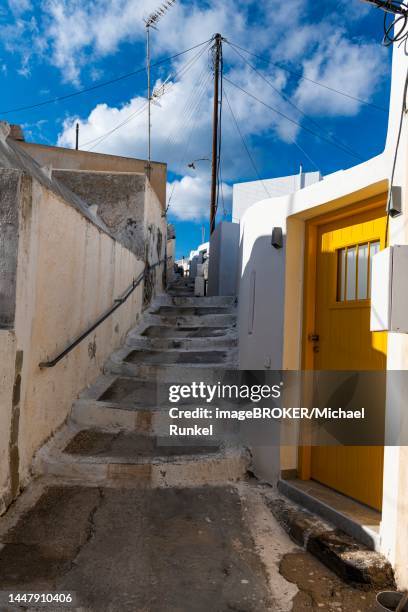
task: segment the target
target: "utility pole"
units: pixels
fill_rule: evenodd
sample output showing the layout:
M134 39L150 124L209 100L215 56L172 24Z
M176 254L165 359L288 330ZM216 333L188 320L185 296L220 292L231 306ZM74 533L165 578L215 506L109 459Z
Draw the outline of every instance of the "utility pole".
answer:
M79 148L79 123L76 123L76 150L80 149Z
M218 32L214 37L213 53L214 71L214 89L213 112L212 156L211 190L210 203L210 237L215 228L216 206L217 184L218 165L219 161L218 157L218 141L219 119L219 87L220 77L222 78L221 70L222 50L222 36Z

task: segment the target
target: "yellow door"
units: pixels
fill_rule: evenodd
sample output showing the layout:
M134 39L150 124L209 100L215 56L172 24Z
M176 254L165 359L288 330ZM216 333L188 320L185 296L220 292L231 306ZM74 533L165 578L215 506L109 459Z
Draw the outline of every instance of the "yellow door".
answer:
M313 360L314 370L383 370L386 366L386 333L370 333L370 272L372 255L384 247L386 217L383 207L320 225L317 229L316 296L315 329ZM312 478L376 509L381 509L383 466L383 446L340 446L320 447L316 446L311 449L311 474Z

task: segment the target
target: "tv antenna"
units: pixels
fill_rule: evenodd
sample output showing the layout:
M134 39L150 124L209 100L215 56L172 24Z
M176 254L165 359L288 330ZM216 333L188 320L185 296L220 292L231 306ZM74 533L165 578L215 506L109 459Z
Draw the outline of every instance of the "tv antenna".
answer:
M148 117L148 155L146 171L147 171L147 175L150 179L151 163L151 105L152 101L151 82L150 67L151 63L150 52L150 29L152 28L157 30L157 24L160 20L176 2L176 0L164 0L164 2L146 18L144 19L146 31L146 60L147 82Z

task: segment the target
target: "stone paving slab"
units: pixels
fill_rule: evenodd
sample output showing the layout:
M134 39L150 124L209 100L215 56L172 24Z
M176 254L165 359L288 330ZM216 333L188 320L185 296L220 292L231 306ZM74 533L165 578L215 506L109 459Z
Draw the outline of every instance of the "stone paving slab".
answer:
M142 491L102 488L60 486L49 488L37 502L2 539L4 546L0 553L0 589L31 590L75 591L83 610L122 612L261 612L276 609L271 598L265 568L255 548L254 542L242 516L241 499L233 487L211 487Z

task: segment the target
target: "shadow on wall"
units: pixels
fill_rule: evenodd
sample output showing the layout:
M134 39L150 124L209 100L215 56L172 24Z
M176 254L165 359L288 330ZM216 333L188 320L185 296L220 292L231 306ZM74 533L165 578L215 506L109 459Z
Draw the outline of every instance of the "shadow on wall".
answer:
M248 370L281 369L283 349L283 317L285 270L285 236L283 242L283 248L277 249L272 246L272 229L270 235L261 235L255 241L252 247L250 256L243 270L239 285L238 314L239 352L239 368ZM253 438L254 432L247 439L251 449L254 473L260 478L271 484L276 483L280 476L280 445L276 442L280 435L278 422L272 421L263 423L262 441L270 434L271 444L266 444ZM240 243L240 270L242 268L246 231L244 226Z
M241 276L239 290L239 308L238 319L240 362L240 369L282 369L285 284L285 258L286 236L283 236L282 248L276 248L271 244L272 228L271 233L267 235L261 235L255 241L252 247L250 257L246 264ZM245 228L240 243L240 260L242 263L245 239Z

